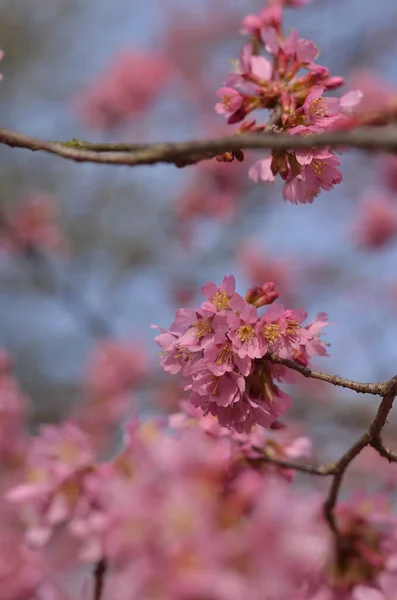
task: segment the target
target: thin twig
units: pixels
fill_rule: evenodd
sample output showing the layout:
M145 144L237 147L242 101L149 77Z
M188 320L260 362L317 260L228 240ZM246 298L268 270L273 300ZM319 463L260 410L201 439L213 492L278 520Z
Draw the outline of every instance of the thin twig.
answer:
M106 569L107 571L107 563L105 559L101 559L95 566L93 574L94 578L93 600L101 600L104 588Z
M306 465L298 463L269 456L263 449L256 447L252 448L260 454L260 456L250 459L250 462L263 462L272 464L278 467L320 476L328 476L333 474L335 470L335 464L315 466L313 465Z
M381 395L384 388L385 383L367 383L359 382L347 379L334 375L315 371L308 367L299 364L289 359L283 359L271 352L266 355L267 359L276 364L280 364L296 371L303 375L304 377L311 378L327 382L333 385L350 389L358 393L377 395Z
M357 455L367 446L372 446L379 450L379 445L380 435L392 406L397 393L397 377L393 377L388 382L381 384L381 390L382 400L378 408L375 416L367 430L336 463L334 478L326 500L324 504L324 515L331 529L335 534L337 539L337 543L341 541L342 536L337 525L334 512L343 478L347 468Z
M105 164L134 166L166 163L182 166L196 163L202 160L213 158L219 154L247 149L254 149L283 151L315 147L348 148L377 151L397 152L397 127L389 125L384 127L361 127L353 130L329 132L306 136L272 132L238 135L215 139L181 142L145 144L98 144L77 140L60 142L41 139L4 129L0 129L0 143L12 147L45 152L59 156L72 161Z
M373 440L372 439L371 445L380 455L381 456L387 459L390 463L395 462L397 462L397 453L394 452L388 449L384 446L383 441L381 437L379 437Z

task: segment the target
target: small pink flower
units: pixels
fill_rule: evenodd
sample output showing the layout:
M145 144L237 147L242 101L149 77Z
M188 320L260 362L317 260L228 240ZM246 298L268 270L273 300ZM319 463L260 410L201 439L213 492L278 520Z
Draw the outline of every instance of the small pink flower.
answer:
M307 97L302 107L297 112L303 112L305 117L305 125L314 125L326 129L332 125L335 121L339 119L339 112L340 100L337 98L324 98L323 96L324 88L319 87L313 89Z
M142 115L154 102L172 75L172 67L168 60L161 54L141 53L134 51L123 51L117 56L101 76L88 87L77 99L76 105L77 111L87 125L92 128L104 130L108 130L122 125L127 120Z
M259 345L256 330L256 326L258 318L256 308L250 304L246 304L238 316L235 314L230 314L228 317L228 324L230 328L228 335L232 343L234 349L240 358L250 357L252 359L261 357L262 355Z
M24 506L28 517L28 538L33 545L42 546L48 542L56 526L67 521L75 511L78 504L84 500L84 480L93 468L94 457L89 437L78 427L72 423L66 423L60 427L52 426L42 426L41 431L41 436L35 439L28 454L27 481L12 488L7 494L7 499L11 502Z
M270 80L272 76L273 68L269 60L262 56L253 55L250 59L250 74L257 79L259 84L266 82Z
M284 346L285 342L285 333L286 329L285 314L285 310L282 305L274 303L268 307L264 315L259 320L256 327L259 346L261 356L263 356L269 351L279 353Z
M241 395L245 388L245 382L244 377L234 372L226 372L222 375L218 377L209 371L205 371L198 374L193 381L191 385L192 393L196 392L196 396L205 397L207 402L214 403L218 406L227 407L239 401ZM192 400L193 404L198 405Z
M252 165L249 170L248 175L253 181L258 182L259 179L265 182L270 182L275 180L275 176L271 170L271 166L273 158L271 154L270 156L259 160Z
M248 15L243 19L240 30L240 34L247 34L259 36L261 29L271 27L278 30L281 24L282 14L282 7L279 3L274 5L266 7L256 15Z
M234 276L230 275L224 277L219 287L212 283L208 283L201 288L202 293L208 300L202 304L202 309L206 310L213 313L219 313L223 314L233 308L238 308L245 304L242 297L235 292L236 284Z
M364 200L359 208L359 213L355 221L353 228L353 233L359 246L370 249L375 249L383 247L395 237L397 233L397 210L394 201L387 195L378 194Z
M221 102L219 102L215 105L215 109L218 114L223 114L228 117L237 111L243 106L244 100L244 96L238 91L230 87L223 87L218 89L216 93L221 99Z
M180 337L178 343L189 350L194 352L206 347L213 342L216 336L221 339L224 337L228 328L226 317L214 313L210 310L203 309L194 310L194 316L187 331Z
M251 367L251 361L249 356L247 355L242 358L239 355L234 349L230 340L226 340L225 342L212 345L205 348L203 356L203 363L214 375L219 376L223 375L227 371L233 371L237 368L240 373L245 376L249 374Z
M267 51L277 56L280 52L295 60L302 65L307 65L313 62L319 56L319 51L316 45L312 42L303 38L298 38L297 32L295 30L286 38L282 41L279 39L275 31L271 29L268 29L261 32L261 36Z
M305 155L301 156L297 155L296 160L300 159L303 164L300 172L296 176L290 175L283 189L283 195L285 199L290 201L295 204L302 203L311 203L321 189L329 191L336 184L342 182L342 175L338 168L340 161L338 157L331 153L322 151L318 154L313 154L311 159Z

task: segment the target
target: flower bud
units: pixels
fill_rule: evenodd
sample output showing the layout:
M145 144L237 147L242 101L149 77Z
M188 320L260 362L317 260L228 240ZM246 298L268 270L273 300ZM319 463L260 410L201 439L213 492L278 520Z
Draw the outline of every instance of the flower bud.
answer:
M271 282L267 282L262 286L254 286L249 289L246 294L245 299L247 302L253 305L258 308L272 303L279 297L279 293L275 289L275 284Z

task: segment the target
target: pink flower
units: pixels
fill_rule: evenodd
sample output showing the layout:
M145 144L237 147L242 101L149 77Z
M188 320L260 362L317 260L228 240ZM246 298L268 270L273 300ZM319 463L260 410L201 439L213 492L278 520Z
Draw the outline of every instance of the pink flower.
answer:
M152 105L172 75L172 70L169 62L160 54L141 53L134 51L122 51L113 61L101 76L94 82L78 98L76 104L77 110L88 126L96 129L107 130L121 125L128 119L139 117Z
M31 544L39 547L45 545L50 538L56 526L66 521L73 513L80 502L84 501L84 479L92 469L94 458L89 438L82 430L72 423L66 423L60 427L46 426L41 427L41 436L35 439L28 454L27 481L12 488L7 494L7 499L14 503L20 504L25 507L28 518L28 538Z
M367 198L360 204L358 216L355 221L353 228L353 234L359 246L369 249L377 249L383 247L394 238L397 233L397 212L394 201L386 194L379 194Z
M188 329L179 339L179 344L191 351L196 351L207 346L212 343L215 339L222 340L225 336L228 326L225 315L224 317L209 310L203 309L198 309L194 314Z
M242 245L239 254L239 262L246 277L254 284L261 285L265 282L275 282L276 288L280 293L285 294L291 285L291 281L294 265L288 261L270 256L266 250L250 240Z
M254 35L259 37L261 29L271 27L277 30L280 28L282 16L282 8L281 4L275 4L275 5L266 7L257 14L253 15L247 15L243 20L241 24L240 33Z
M223 375L227 371L234 371L237 369L241 374L245 376L249 374L251 367L251 362L250 357L246 354L243 358L238 354L233 347L231 342L228 338L224 343L215 344L208 346L204 349L203 359L203 363L214 375L219 376Z
M297 32L294 30L288 37L281 41L274 30L268 29L261 32L262 41L265 45L267 51L277 56L280 52L281 53L292 59L296 60L299 65L307 65L313 62L319 56L319 51L316 45L312 42L303 38L298 38Z
M284 346L285 342L286 323L285 320L285 310L282 305L274 303L268 307L264 315L259 319L256 327L257 329L257 334L261 356L264 356L269 351L279 353Z
M228 117L237 111L243 106L244 100L244 96L238 91L230 87L222 87L215 93L221 98L221 102L219 102L215 105L215 109L218 114L223 114Z
M192 400L193 405L199 406L203 400L196 396L204 397L206 403L213 403L217 406L226 407L238 402L245 387L245 382L244 377L234 372L226 372L222 375L218 377L209 371L202 371L196 375L190 387L193 393Z
M250 75L257 79L258 83L261 84L266 82L270 80L272 76L273 68L269 60L262 56L253 55L250 59Z
M234 276L230 275L224 277L219 287L212 283L208 283L200 289L205 297L206 297L208 301L202 304L202 308L213 313L225 314L225 311L231 310L231 308L243 306L244 304L243 298L235 292L236 284Z
M259 344L256 332L256 325L258 317L256 308L250 304L246 304L242 309L238 316L235 314L228 315L228 323L230 330L228 336L232 342L233 347L240 358L250 357L252 359L263 356L259 347Z
M275 177L273 173L271 167L273 158L271 154L270 156L259 160L252 165L249 170L248 175L252 180L256 182L260 179L265 182L274 181Z
M138 384L147 372L147 360L141 344L118 340L112 340L104 339L99 341L90 358L86 378L86 384L87 392L96 396L105 397L116 396L125 392Z
M47 575L44 557L40 553L30 550L20 538L19 532L11 528L5 519L3 520L0 535L0 572L1 594L4 599L11 600L27 600L31 598L39 598L40 590L41 586L45 581Z
M12 374L10 360L7 353L0 349L0 459L4 469L9 468L13 468L22 462L27 438L27 411L28 403Z
M2 215L3 227L0 233L0 246L9 253L22 252L28 252L35 249L39 250L57 252L61 254L66 254L69 248L68 243L59 228L57 221L57 215L53 198L45 194L35 194L19 206L13 214L7 215Z
M329 191L336 184L342 182L342 175L338 168L340 164L339 158L331 153L323 152L317 155L314 155L309 164L305 164L308 160L302 158L303 165L299 174L295 176L291 175L284 186L283 193L283 198L295 204L302 203L311 203L321 189Z
M191 362L192 354L190 351L179 344L179 337L166 330L162 330L162 333L155 337L155 341L162 349L162 353L160 363L163 369L171 374L176 374L187 366Z
M311 125L320 127L326 129L332 125L335 121L339 119L339 112L340 100L337 98L324 98L323 96L324 88L320 87L312 89L301 108L297 112L298 114L303 112L305 119L305 125Z

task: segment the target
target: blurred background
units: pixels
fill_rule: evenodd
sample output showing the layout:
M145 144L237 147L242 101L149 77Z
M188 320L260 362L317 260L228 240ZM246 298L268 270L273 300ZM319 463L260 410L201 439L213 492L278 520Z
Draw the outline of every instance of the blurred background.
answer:
M32 427L59 419L92 404L101 412L106 395L116 394L121 403L112 402L114 422L128 411L140 410L145 413L176 409L180 395L173 380L160 370L152 323L168 327L178 306L194 306L205 281L219 282L225 274L234 273L242 295L250 284L271 280L277 282L281 301L291 308L304 307L312 319L319 311L327 311L331 323L326 332L330 356L317 361L318 369L363 381L380 381L397 373L397 164L394 158L352 152L342 157L343 182L330 193L323 192L312 205L296 206L283 202L280 183L256 186L246 176L256 154L247 153L244 164L207 162L181 169L163 165L137 168L74 164L52 156L0 147L0 345L11 355L17 380L30 400ZM233 133L214 110L217 88L221 86L244 40L238 33L242 18L263 8L264 0L151 0L145 3L132 0L38 0L31 6L24 0L2 0L0 7L0 45L6 55L0 66L4 79L0 88L1 126L47 139L139 142L192 139ZM393 86L397 75L395 62L397 14L396 0L317 0L304 8L286 11L286 31L296 27L301 36L314 40L322 51L319 62L347 79L347 85L364 79L375 87ZM293 419L319 443L318 460L336 458L371 418L376 400L305 381L291 391L296 403ZM397 427L395 419L388 427L391 436ZM373 462L365 454L363 470Z

